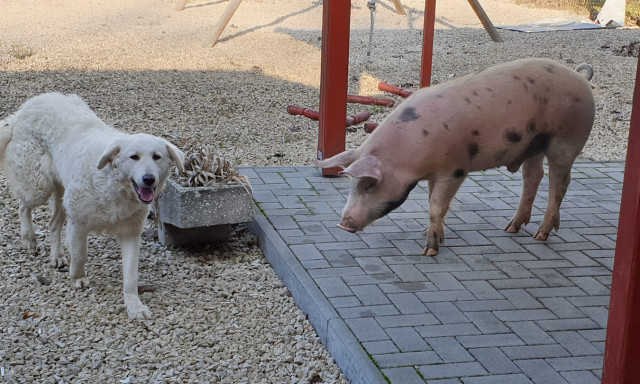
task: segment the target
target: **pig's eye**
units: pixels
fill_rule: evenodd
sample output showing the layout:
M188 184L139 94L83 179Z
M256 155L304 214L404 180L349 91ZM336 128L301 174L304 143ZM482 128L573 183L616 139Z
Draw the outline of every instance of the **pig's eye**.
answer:
M369 181L362 181L360 184L360 188L362 192L366 193L371 191L375 185L375 182Z

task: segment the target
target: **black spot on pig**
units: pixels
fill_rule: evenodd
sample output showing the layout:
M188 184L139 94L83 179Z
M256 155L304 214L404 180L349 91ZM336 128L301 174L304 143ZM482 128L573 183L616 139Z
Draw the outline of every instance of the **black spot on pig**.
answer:
M429 134L428 130L427 129L423 129L422 132L423 136L428 136Z
M531 78L532 77L527 77L527 81L531 84L535 84L535 79Z
M576 104L577 103L581 102L581 99L579 97L575 96L574 96L573 100Z
M420 116L416 114L415 109L415 107L406 107L401 113L399 119L400 122L411 122L417 120Z
M447 123L445 123L447 122L443 123L443 127L445 130L449 130L449 127Z
M437 98L442 98L442 95L438 94L434 96Z
M479 96L478 92L475 90L472 91L473 96Z
M532 119L527 123L526 128L527 133L531 134L535 132L537 128L534 119Z
M470 98L468 97L464 97L464 100L468 103L470 104L471 102Z
M480 134L481 133L477 130L473 130L472 133L473 136L479 136Z
M528 146L520 157L523 161L529 158L538 154L546 152L550 142L551 136L547 133L541 133L533 137Z
M468 150L468 154L471 161L479 152L479 147L477 143L470 143L467 148Z
M409 185L405 190L402 196L398 199L393 201L389 201L384 204L383 209L379 217L383 217L403 204L406 200L411 191L414 189L417 184L417 181Z
M455 169L453 176L456 178L460 178L465 176L465 171L464 171L461 169L457 169L456 171Z
M520 80L521 78L516 74L512 74L512 78L515 80Z
M507 100L507 105L511 105L512 104L512 100L508 99L510 100Z
M553 74L554 72L554 66L550 64L544 67L547 72Z
M508 129L505 133L505 139L510 142L513 143L517 143L521 141L521 134L514 129L512 128Z

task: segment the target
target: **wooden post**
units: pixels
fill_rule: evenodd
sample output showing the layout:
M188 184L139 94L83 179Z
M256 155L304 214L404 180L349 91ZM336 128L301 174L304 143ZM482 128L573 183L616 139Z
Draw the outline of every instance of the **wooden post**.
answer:
M347 111L347 99L349 52L350 19L351 1L345 0L323 0L321 65L319 137L318 135L318 159L326 159L344 151L346 139L345 118ZM322 170L323 175L337 175L339 168L327 168Z
M209 38L204 42L204 47L213 47L216 43L221 34L228 23L236 11L240 4L242 0L230 0L229 4L223 13L218 22L214 27L214 29Z
M179 0L178 3L175 8L176 11L180 11L184 9L189 0Z
M406 15L406 12L400 1L401 0L393 0L393 2L396 12L401 15Z
M432 71L432 58L433 54L434 32L436 1L437 0L426 0L425 5L425 9L423 31L422 53L421 66L420 87L426 87L430 86Z
M469 3L485 28L494 42L501 42L503 41L497 30L494 26L489 18L481 6L478 0L468 0Z
M638 61L631 117L619 221L617 237L605 348L604 365L602 384L633 384L640 383L640 365L637 360L640 355L640 169L638 165L640 161L640 61Z

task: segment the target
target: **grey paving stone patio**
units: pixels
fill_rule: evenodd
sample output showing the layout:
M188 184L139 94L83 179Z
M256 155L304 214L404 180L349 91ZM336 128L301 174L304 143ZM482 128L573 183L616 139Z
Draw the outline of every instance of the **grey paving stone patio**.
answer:
M446 220L446 241L436 258L422 255L428 211L426 183L420 183L402 206L357 235L335 228L348 193L346 177L325 178L314 167L283 167L243 168L242 173L250 177L258 210L251 229L257 234L263 251L311 322L351 383L412 383L465 384L494 383L579 384L600 383L624 163L581 162L574 165L573 179L561 210L561 229L544 243L532 239L546 208L548 180L544 178L534 208L531 223L515 235L502 231L518 205L521 187L520 174L509 174L504 168L471 174L456 196Z

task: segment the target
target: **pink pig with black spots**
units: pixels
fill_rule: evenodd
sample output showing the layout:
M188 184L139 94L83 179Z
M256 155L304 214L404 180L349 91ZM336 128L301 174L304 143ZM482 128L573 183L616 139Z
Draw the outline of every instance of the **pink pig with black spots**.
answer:
M437 254L439 246L444 244L444 219L450 203L469 172L504 166L511 172L517 172L522 165L523 188L518 210L504 229L513 234L530 221L533 202L544 173L543 162L546 155L549 171L549 200L544 218L535 236L537 240L546 240L552 229L559 227L559 208L570 182L572 165L586 143L594 121L595 110L591 84L593 69L588 64L581 64L574 71L549 59L530 58L504 63L446 83L418 90L392 112L358 149L343 152L329 159L315 161L322 168L346 167L341 173L351 176L350 192L338 227L353 233L400 206L419 180L427 180L429 189L429 223L424 232L427 238L424 254L432 256Z

